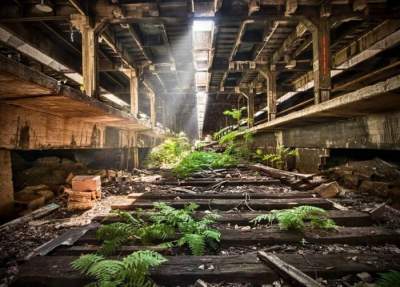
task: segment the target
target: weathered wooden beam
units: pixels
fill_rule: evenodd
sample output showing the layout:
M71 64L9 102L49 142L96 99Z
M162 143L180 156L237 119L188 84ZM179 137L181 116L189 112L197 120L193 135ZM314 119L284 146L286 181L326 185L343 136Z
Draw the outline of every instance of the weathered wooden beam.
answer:
M159 283L169 286L187 286L193 284L199 277L209 282L249 283L259 285L270 283L280 278L275 271L261 263L255 253L245 255L221 256L169 256L166 263L155 269L151 269L151 277ZM392 269L400 269L400 263L397 256L392 254L358 254L356 261L351 260L355 254L342 254L315 255L283 254L276 254L283 260L309 275L317 274L324 278L339 278L349 274L356 274L362 272L377 273ZM72 268L70 263L79 256L49 256L42 257L38 256L21 266L19 274L14 286L18 287L27 286L41 286L54 287L81 286L89 283L88 278L84 277ZM213 264L213 268L198 269L202 265L209 266Z
M315 198L299 198L297 199L258 199L248 202L248 205L255 209L265 210L282 209L303 205L311 205L329 209L333 204L323 199ZM188 199L183 199L179 200L163 201L173 207L183 207L190 202L194 202L198 204L201 211L210 208L224 210L228 210L234 208L243 203L243 200L229 200L219 199L215 200L205 199L192 200ZM144 208L148 209L154 207L152 201L130 199L123 202L117 202L112 205L113 209L133 210L139 208Z
M322 285L295 267L291 265L284 261L274 254L268 254L263 251L258 251L258 257L269 266L274 270L276 270L283 277L290 282L296 284L296 286L307 287L322 287Z

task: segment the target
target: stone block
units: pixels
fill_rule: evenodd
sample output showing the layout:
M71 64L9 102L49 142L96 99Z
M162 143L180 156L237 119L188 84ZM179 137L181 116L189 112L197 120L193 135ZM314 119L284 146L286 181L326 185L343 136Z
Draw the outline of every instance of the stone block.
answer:
M322 184L314 189L313 192L317 193L323 198L331 198L335 197L340 193L341 189L339 185L335 180L334 182L333 182Z
M101 180L100 176L96 175L95 176L91 175L78 175L80 176L75 176L72 180L72 190L77 191L85 192L86 191L92 191L101 190Z

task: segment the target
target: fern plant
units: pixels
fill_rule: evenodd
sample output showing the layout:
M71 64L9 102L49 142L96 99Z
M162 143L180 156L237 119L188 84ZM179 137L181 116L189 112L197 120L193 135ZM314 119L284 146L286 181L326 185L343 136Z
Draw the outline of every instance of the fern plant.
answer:
M400 273L399 271L391 270L391 271L383 273L380 273L380 278L377 283L377 286L380 287L400 287Z
M224 115L229 116L238 121L238 123L239 123L242 117L242 113L245 109L246 111L246 107L243 107L239 109L225 110L223 113Z
M156 267L167 261L167 260L157 252L146 250L134 252L121 260L113 260L107 259L100 255L92 254L84 255L72 262L71 265L74 269L79 271L83 274L93 278L97 281L86 286L111 287L125 286L128 287L151 287L155 285L149 277L149 269L152 267Z
M173 167L185 156L191 151L191 146L187 137L183 134L180 134L177 136L167 138L164 142L152 149L148 158L147 163L149 167L160 167L169 168Z
M149 218L148 224L139 218L133 217L130 213L123 211L114 212L120 217L123 222L117 222L101 226L96 233L98 239L104 241L100 253L106 255L113 254L122 245L132 240L138 240L144 243L152 243L157 240L167 241L178 234L181 236L176 240L162 243L165 248L176 246L188 245L194 255L200 255L204 253L205 246L209 245L212 247L217 242L219 242L220 234L218 230L208 227L215 222L216 215L212 214L208 214L199 220L193 219L193 213L199 206L191 202L182 209L176 209L164 203L154 203L155 212Z
M303 206L295 207L290 209L278 210L272 210L270 213L258 216L251 221L252 223L257 224L261 222L266 221L271 224L275 221L277 221L281 230L290 230L303 231L305 228L305 221L310 221L311 228L330 229L335 229L336 225L334 221L328 218L325 210L321 208L310 206L305 205Z

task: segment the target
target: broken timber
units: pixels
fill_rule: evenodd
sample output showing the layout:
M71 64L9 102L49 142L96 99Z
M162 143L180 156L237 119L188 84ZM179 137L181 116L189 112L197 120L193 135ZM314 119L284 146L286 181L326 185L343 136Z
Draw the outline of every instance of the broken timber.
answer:
M194 283L199 277L208 282L236 282L258 284L271 283L279 278L273 270L260 262L255 253L245 255L223 256L177 256L167 257L168 261L156 269L151 270L151 277L157 282L161 282L167 286L186 286ZM353 254L315 255L277 254L281 259L310 276L316 272L323 278L337 278L349 274L364 272L376 273L391 269L400 269L400 261L398 256L390 254L378 254L358 255L356 261L352 260ZM83 286L89 282L88 278L83 277L71 268L70 264L77 256L37 256L21 267L19 277L13 286L45 286L52 287ZM197 268L201 265L208 266L212 264L214 266L213 270Z
M400 231L377 227L340 227L336 230L314 230L302 232L283 231L276 227L266 229L252 229L246 232L239 229L218 229L221 233L221 240L220 244L225 247L234 246L248 246L252 244L268 245L281 244L299 244L304 240L311 243L322 244L337 244L360 245L370 244L372 245L388 243L395 244L400 244ZM87 244L99 244L95 234L95 230L90 230L76 242L78 245ZM137 245L134 241L130 244Z
M248 200L247 205L254 209L267 210L291 208L302 205L311 205L327 209L332 209L332 203L320 198L298 198L296 199L266 199ZM199 207L199 210L212 209L228 210L230 209L237 208L243 205L247 208L244 200L234 199L198 199L194 200L186 199L181 199L177 200L162 200L167 204L175 208L180 208L192 202L196 203ZM120 203L116 203L111 206L114 209L130 210L138 208L146 209L153 208L153 202L151 201L130 199L132 200L125 200Z
M335 221L336 224L340 226L354 227L359 226L370 226L373 222L370 214L351 210L346 211L332 210L327 210L327 217ZM236 225L249 225L251 220L260 215L265 214L264 212L220 212L216 214L220 215L216 220L217 223ZM95 219L103 224L121 221L117 216L109 216L107 217L99 217ZM145 219L155 213L143 211L140 216ZM202 212L196 212L194 215L195 218L201 218L208 213Z
M274 270L276 270L281 276L296 284L295 286L310 287L323 287L319 283L295 267L289 264L282 260L277 256L273 254L268 254L262 251L258 251L258 257L269 266Z

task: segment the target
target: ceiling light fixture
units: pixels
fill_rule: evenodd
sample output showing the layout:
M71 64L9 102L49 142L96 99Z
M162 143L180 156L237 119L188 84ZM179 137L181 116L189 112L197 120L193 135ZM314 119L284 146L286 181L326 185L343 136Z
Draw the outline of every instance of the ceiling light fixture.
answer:
M35 7L35 8L41 12L48 13L52 12L53 10L53 9L50 5L46 4L45 4L44 0L41 0L40 4L36 4Z

